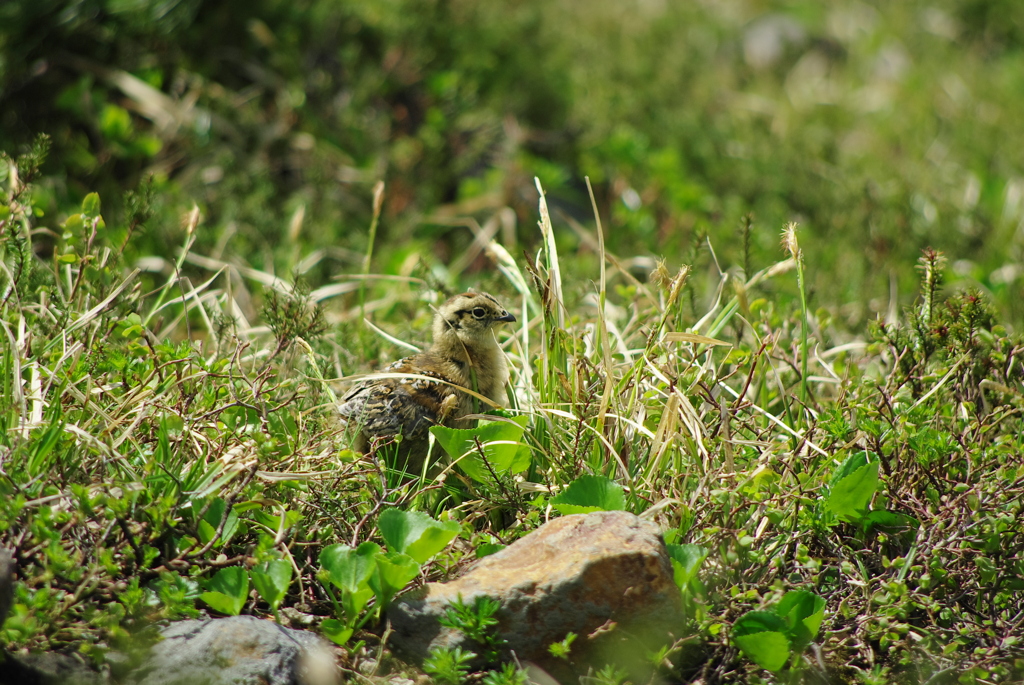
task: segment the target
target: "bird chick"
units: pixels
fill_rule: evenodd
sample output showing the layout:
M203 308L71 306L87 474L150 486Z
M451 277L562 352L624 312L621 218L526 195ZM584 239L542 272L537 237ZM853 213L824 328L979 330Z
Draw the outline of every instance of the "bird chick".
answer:
M428 450L429 427L433 425L455 425L462 417L488 408L478 406L481 402L457 388L472 390L499 405L504 405L505 387L509 374L504 355L497 343L494 329L501 324L517 320L492 295L478 292L466 292L450 298L437 311L433 325L433 344L427 351L396 361L382 370L383 374L407 374L438 379L391 377L371 378L351 390L339 406L339 411L354 433L353 449L364 452L386 443L398 443L397 448L389 450L395 457L392 466L410 473L420 473Z

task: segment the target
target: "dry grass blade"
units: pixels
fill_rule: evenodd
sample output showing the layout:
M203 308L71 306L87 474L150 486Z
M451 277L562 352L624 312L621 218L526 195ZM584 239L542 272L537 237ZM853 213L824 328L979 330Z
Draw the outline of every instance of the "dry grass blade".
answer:
M265 287L271 288L282 294L290 294L294 288L291 283L266 272L248 267L232 264L222 260L206 257L189 252L185 256L185 262L211 270L233 272L256 281Z
M154 122L164 135L173 135L180 128L192 125L197 117L209 117L209 113L195 107L194 103L181 104L150 84L127 72L119 69L111 69L74 55L65 55L64 59L77 69L95 74L128 97L138 113Z
M565 314L561 272L553 228L544 192L539 179L534 178L539 195L539 207L540 219L538 223L542 234L548 266L552 300L554 309L556 324L560 329L565 329Z
M539 312L539 307L534 298L533 293L526 281L516 261L506 249L500 243L493 241L487 245L488 254L495 262L499 270L509 281L517 292L522 296L524 303L528 303L533 312ZM523 313L525 319L528 311L525 307Z
M95 319L100 314L107 309L112 302L132 283L141 271L135 268L106 298L94 307L86 312L80 317L65 329L65 334L69 334L87 325ZM58 341L58 338L50 342L47 346L47 350Z
M388 333L374 324L369 319L363 319L363 324L375 333L389 342L397 346L413 352L414 354L422 351L420 347L404 341Z
M357 291L359 288L359 283L355 281L342 283L332 284L320 287L315 289L310 292L309 299L313 302L321 302L334 297L344 294Z
M605 243L602 224L592 186L588 177L586 182L595 219L598 242L599 276L598 309L598 339L602 352L602 358L605 381L604 390L601 395L597 418L597 423L599 431L603 427L605 416L608 411L612 401L614 384L613 379L614 370L608 336L607 305L607 285ZM621 335L616 329L616 336L621 351L626 348Z
M679 397L676 393L671 393L663 410L657 431L651 441L651 452L652 456L649 460L646 471L646 479L648 487L652 486L651 480L661 473L668 449L672 443L677 430L676 426L679 419L678 407Z
M13 376L14 379L22 379L22 361L20 351L24 348L19 343L5 321L0 320L0 326L2 326L7 337L8 343L7 354L9 354L11 359ZM12 395L12 399L19 409L19 413L23 416L27 414L27 407L21 381L11 382ZM22 316L20 320L24 320Z
M723 346L732 346L732 344L724 341L694 333L682 332L666 332L663 338L665 342L682 342L702 345Z
M448 268L449 274L453 277L459 277L487 248L499 231L502 222L500 213L494 213L481 227L475 219L469 218L462 222L453 222L453 225L463 225L469 228L474 234L474 238L470 246L451 263Z
M965 353L958 359L944 376L936 383L921 397L912 405L911 409L914 409L923 404L942 388L958 371L961 366L968 360L969 355Z

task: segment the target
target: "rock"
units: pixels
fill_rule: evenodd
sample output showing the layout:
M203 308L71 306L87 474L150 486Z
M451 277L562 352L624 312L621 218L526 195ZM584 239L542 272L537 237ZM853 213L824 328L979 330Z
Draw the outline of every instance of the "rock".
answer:
M12 552L5 548L0 547L0 627L4 624L13 600L13 594L14 572L16 565Z
M108 682L106 677L94 671L78 658L55 652L41 652L16 657L10 654L0 654L0 685L101 685Z
M799 46L807 40L806 31L796 19L783 14L767 14L761 16L750 24L744 33L743 40L744 58L748 65L759 71L769 69L777 64L789 46Z
M313 626L317 621L317 617L313 614L303 612L293 607L283 607L279 610L279 614L285 618L291 627L300 629Z
M337 685L338 675L331 649L322 639L312 633L283 627L271 622L248 615L220 619L190 620L172 623L160 632L164 639L154 646L148 659L129 682L139 685L250 685Z
M645 652L671 641L671 632L682 624L680 593L674 582L672 568L657 527L627 512L600 512L555 519L501 551L478 562L465 576L447 584L432 583L394 603L389 612L393 633L390 641L397 654L419 662L435 647L476 649L462 633L438 624L448 605L460 597L468 605L481 595L500 601L498 633L521 662L532 662L562 679L610 661L632 670L629 660L642 661ZM556 658L548 652L549 645L563 640L569 632L578 634L567 661Z
M97 685L106 682L106 678L88 667L80 658L55 652L36 653L18 656L8 653L0 646L0 685ZM8 549L0 547L0 627L4 623L13 601L14 575L16 563L13 553Z

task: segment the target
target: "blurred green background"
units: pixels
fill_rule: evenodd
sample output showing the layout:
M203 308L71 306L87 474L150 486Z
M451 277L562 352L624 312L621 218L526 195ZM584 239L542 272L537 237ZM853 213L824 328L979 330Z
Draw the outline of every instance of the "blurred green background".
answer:
M800 222L813 306L830 308L850 331L914 297L919 250L930 245L949 256L954 285L974 285L989 293L1008 324L1021 322L1024 233L1024 14L1016 0L908 0L869 2L470 0L8 0L0 5L0 148L16 155L43 131L54 143L33 201L40 218L36 250L45 255L48 236L89 191L100 191L111 232L120 230L118 198L152 174L156 213L129 247L134 256L173 255L181 244L181 216L196 202L204 215L194 253L234 259L287 278L299 271L316 285L360 269L368 238L374 182L385 181L386 195L372 270L395 274L418 255L418 269L440 274L473 242L472 221L501 220L498 236L517 258L537 245L535 175L548 192L564 258L593 274L592 246L583 236L595 226L584 179L593 181L611 251L643 271L658 257L696 265L696 283L713 284L720 268L760 269L782 258L778 235L786 221ZM478 259L448 277L465 285L491 278L487 262ZM748 214L752 220L749 242L741 229Z

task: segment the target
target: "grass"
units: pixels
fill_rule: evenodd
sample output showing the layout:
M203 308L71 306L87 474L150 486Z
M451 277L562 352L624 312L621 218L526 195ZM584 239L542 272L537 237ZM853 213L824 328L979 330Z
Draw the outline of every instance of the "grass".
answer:
M568 227L593 215L584 178L591 178L608 248L628 260L661 257L690 266L697 291L719 275L704 241L708 236L720 265L742 265L748 275L778 260L778 231L791 220L800 222L809 314L824 306L855 336L895 301L907 306L915 290L914 259L928 246L951 255L951 278L984 291L1007 323L1020 322L1022 171L1019 154L1024 35L1009 0L898 0L894 2L823 4L806 0L713 3L496 2L396 0L382 4L309 0L300 8L275 0L204 13L185 3L166 13L158 0L139 0L138 11L94 13L88 3L70 5L60 21L49 21L48 6L7 2L0 41L0 150L17 151L45 131L55 144L45 176L34 187L32 205L57 223L94 190L104 196L108 221L124 230L118 196L152 174L153 217L130 244L144 256L173 254L179 216L197 203L205 218L195 246L202 256L241 255L246 265L287 280L298 274L323 285L338 271L400 273L404 259L427 253L453 268L433 274L450 286L482 245L477 236L500 227L502 244L515 256L541 246L534 176L543 180L564 260L596 249ZM373 186L386 179L386 203L375 206ZM694 299L689 316L699 319L708 303ZM596 279L600 262L591 253L588 273ZM586 290L568 282L570 301ZM365 230L379 209L377 232Z
M137 651L153 638L153 622L208 611L256 613L302 624L304 615L339 643L351 680L380 651L378 675L399 668L382 645L379 615L391 592L340 582L336 564L389 570L402 584L454 577L479 553L511 542L569 506L624 506L661 524L681 568L689 637L666 656L660 674L670 681L1005 682L1021 679L1021 441L1021 126L1022 30L1011 2L769 3L346 3L312 0L306 3L236 3L229 12L198 12L187 2L153 22L145 12L94 12L79 2L53 23L42 5L7 3L0 43L0 146L24 155L0 163L0 541L16 549L20 568L14 608L0 639L13 649L75 651L120 675L107 649ZM499 295L521 322L503 342L513 369L509 406L525 427L502 425L530 458L484 450L410 482L345 448L332 406L350 382L423 343L435 302L470 285ZM381 530L395 510L425 512L459 533L444 550L420 562ZM810 646L793 626L774 632L781 606L815 607L824 600L821 629ZM779 634L791 648L776 673L745 652L758 633ZM759 32L775 25L782 51L766 60L750 53ZM450 658L445 677L500 682L502 670L464 674ZM591 682L620 680L611 664ZM615 497L588 500L588 484Z
M512 411L529 419L520 439L530 452L525 466L481 475L459 465L409 481L389 472L380 459L353 454L341 441L332 406L345 384L376 361L405 354L395 342L428 329L431 302L445 295L442 278L368 273L371 240L361 274L312 292L255 269L190 251L203 220L197 210L186 215L180 249L152 275L126 264L94 194L65 223L49 259L32 256L36 219L25 199L44 150L7 164L0 242L3 268L0 424L0 537L20 563L14 607L1 633L10 650L71 649L120 676L110 648L138 657L159 621L210 611L300 618L304 613L344 647L341 661L354 681L360 661L379 656L376 676L403 667L388 656L377 620L383 600L328 581L321 551L330 544L341 564L383 558L422 581L455 577L482 549L510 543L557 514L560 494L583 475L605 476L623 489L625 508L659 523L669 540L706 553L685 586L688 637L660 658L657 677L683 682L1008 682L1024 676L1020 628L1024 582L1021 350L978 293L943 290L941 256L924 254L920 302L863 337L849 337L829 310L808 311L805 288L817 265L804 261L793 225L775 263L751 275L723 266L710 293L699 291L685 266L673 274L663 263L643 277L607 248L601 224L576 230L597 248L593 272L567 271L540 184L541 248L520 260L495 239L484 244L496 274L485 285L507 303L517 302L519 326L503 341L511 362ZM775 673L760 668L733 636L749 611L771 608L793 589L824 599L822 628ZM421 565L410 565L376 525L383 511L394 509L426 512L455 535L453 543ZM780 296L776 285L797 272L797 295ZM182 274L187 264L207 272L195 281ZM594 682L616 680L612 664Z

